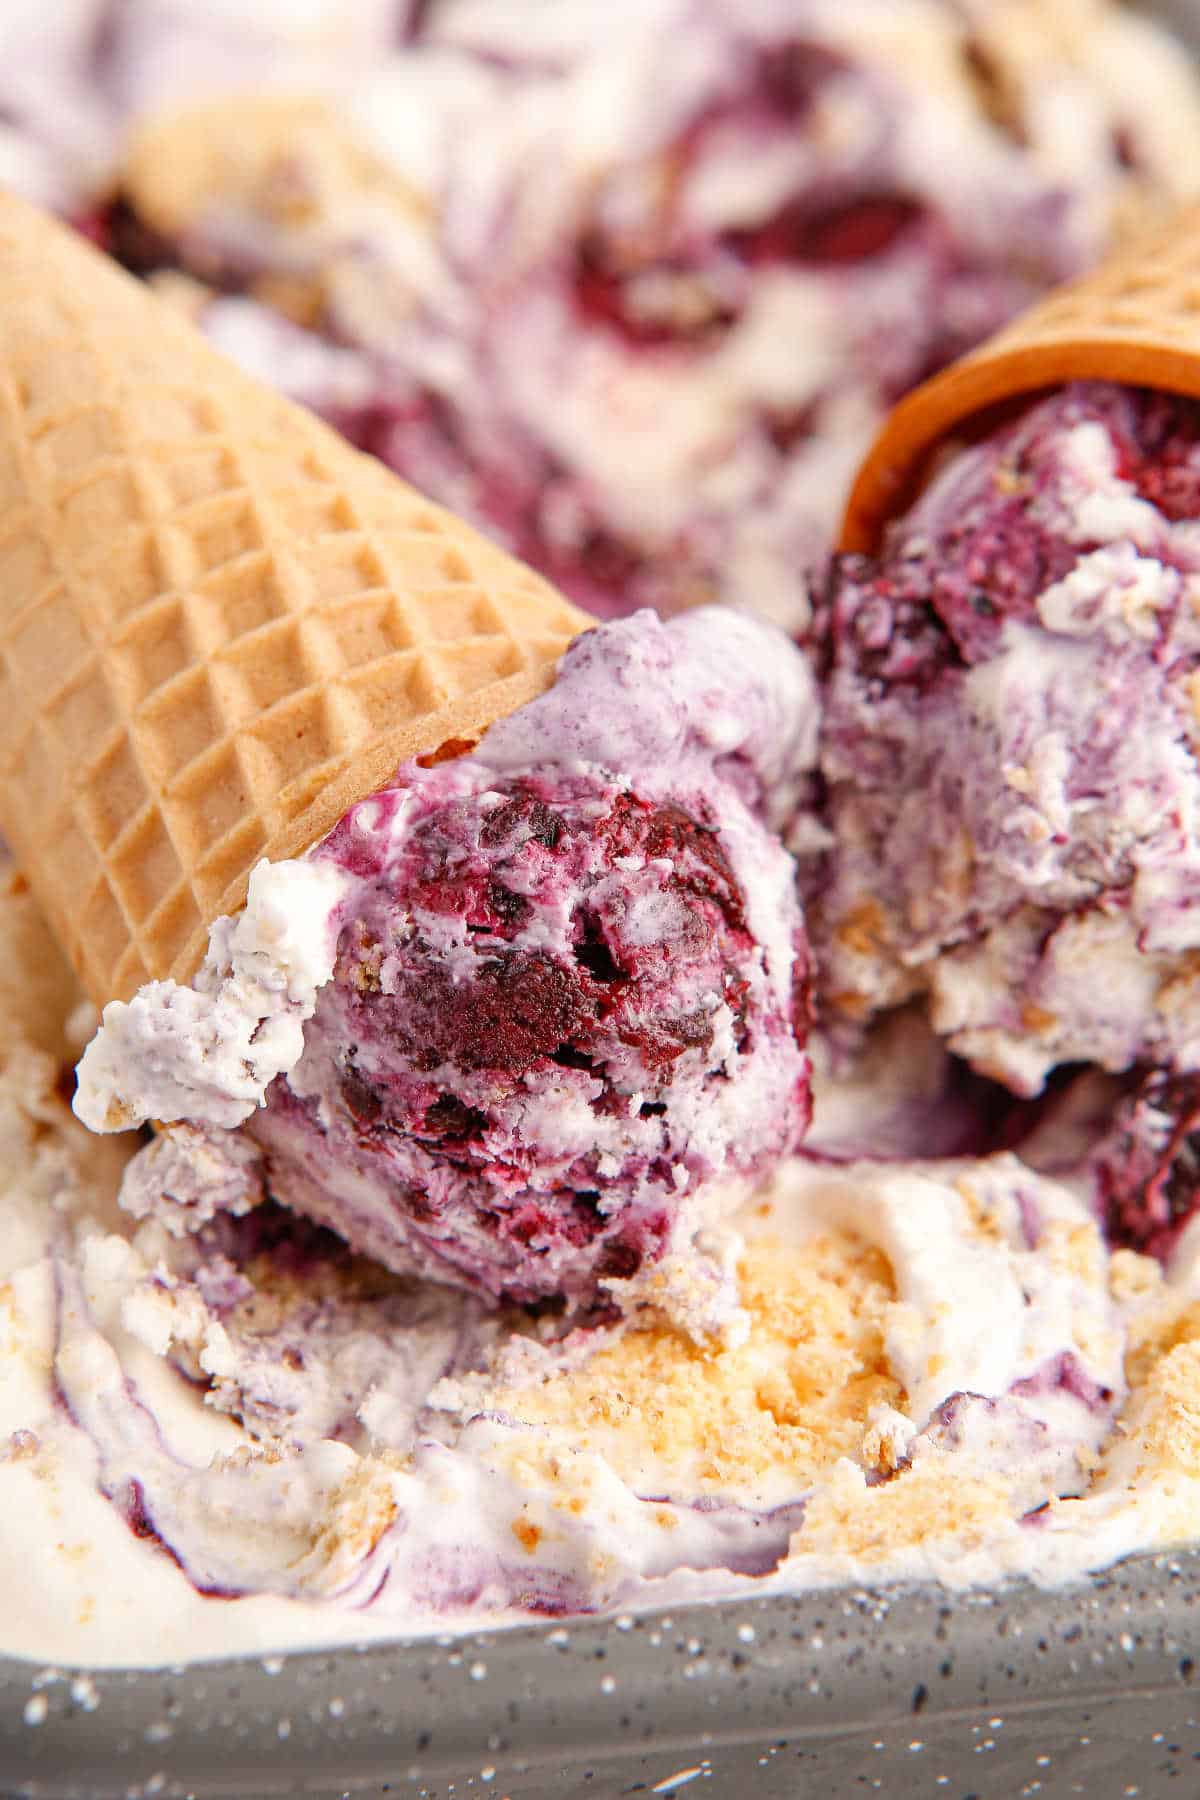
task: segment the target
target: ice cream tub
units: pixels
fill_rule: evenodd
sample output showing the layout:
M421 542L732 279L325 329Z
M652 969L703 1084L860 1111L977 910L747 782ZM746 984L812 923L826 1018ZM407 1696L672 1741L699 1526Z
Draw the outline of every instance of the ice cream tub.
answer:
M1200 1555L1132 1560L1066 1593L1021 1589L961 1596L929 1590L839 1592L352 1651L196 1665L186 1671L106 1671L85 1675L10 1662L0 1669L0 1739L5 1793L84 1800L123 1796L409 1795L429 1800L465 1793L512 1797L695 1793L848 1796L870 1791L992 1800L1019 1795L1163 1795L1184 1792L1200 1747L1197 1655Z
M828 1590L803 1596L750 1599L364 1647L211 1661L184 1668L77 1670L0 1662L0 1790L21 1795L360 1793L554 1795L735 1791L735 1783L769 1794L893 1791L975 1795L1167 1792L1199 1750L1195 1727L1192 1607L1200 1559L1190 1552L1125 1562L1070 1588Z

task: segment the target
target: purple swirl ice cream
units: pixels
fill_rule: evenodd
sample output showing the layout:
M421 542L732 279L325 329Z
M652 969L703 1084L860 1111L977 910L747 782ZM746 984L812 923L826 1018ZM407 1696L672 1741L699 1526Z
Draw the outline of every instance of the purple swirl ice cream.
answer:
M1109 4L1059 8L945 0L651 0L625 12L619 32L598 0L468 4L428 8L416 43L342 74L331 128L297 122L265 156L263 117L243 102L216 115L165 115L159 133L130 151L121 201L94 224L103 243L139 272L179 268L221 292L207 299L186 289L203 330L260 376L301 398L419 487L500 539L598 615L724 599L795 627L806 615L805 569L825 555L853 469L889 404L1059 281L1091 265L1151 194L1186 192L1200 153L1200 108L1188 65L1150 25ZM385 173L356 184L352 172L367 153L408 190L389 204Z
M741 610L683 607L708 594L798 624L853 461L889 401L1060 275L1092 262L1149 195L1187 189L1200 162L1194 69L1150 24L1103 0L650 0L620 17L594 0L309 0L72 0L56 37L30 0L0 9L0 178L41 196L194 311L211 339L597 605L633 615L576 640L548 691L465 752L407 762L302 858L255 868L243 912L217 921L194 984L157 983L107 1012L81 1063L73 1119L69 1069L96 1024L18 875L0 881L0 1463L0 1649L44 1660L28 1725L54 1718L56 1668L189 1660L610 1612L903 1580L992 1587L1014 1576L1049 1583L1200 1536L1200 919L1196 918L1200 672L1200 406L1093 385L1032 402L948 462L876 560L837 563L804 650ZM148 154L177 210L159 229L118 136L139 113L215 93L189 156Z
M1083 383L1034 404L973 447L954 452L909 513L891 526L878 560L842 558L831 577L820 633L827 669L822 765L834 844L811 881L823 987L831 1017L862 1018L918 992L928 995L933 1021L955 1050L1020 1093L1034 1094L1055 1065L1082 1060L1117 1072L1140 1062L1183 1073L1200 1067L1200 773L1196 764L1200 629L1200 406L1174 397Z
M1193 1074L1174 1076L1162 1070L1151 1072L1116 1101L1106 1128L1080 1165L1110 1241L1167 1260L1200 1208L1200 1078Z
M156 982L126 1006L114 1003L81 1065L77 1111L100 1129L182 1117L207 1131L159 1140L129 1177L127 1202L138 1211L141 1181L211 1214L218 1183L235 1211L254 1180L391 1268L415 1270L504 1299L593 1298L600 1281L626 1281L692 1243L715 1180L761 1177L798 1143L808 1122L807 947L791 861L774 831L807 779L815 751L816 703L805 660L773 629L712 609L665 624L648 613L585 635L566 655L552 690L491 729L473 755L401 767L390 786L354 807L302 863L256 870L246 915L215 926L212 950L194 989ZM690 1285L702 1305L704 1259ZM245 1124L225 1151L218 1131ZM247 1170L248 1138L262 1158Z

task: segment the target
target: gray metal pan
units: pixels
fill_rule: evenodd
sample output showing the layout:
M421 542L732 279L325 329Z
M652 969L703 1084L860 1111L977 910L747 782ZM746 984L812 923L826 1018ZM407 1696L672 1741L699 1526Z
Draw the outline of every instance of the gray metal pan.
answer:
M11 1662L0 1664L0 1793L57 1800L135 1800L154 1795L250 1800L276 1795L568 1800L638 1794L757 1800L889 1794L947 1800L1130 1796L1184 1800L1200 1791L1200 1552L1133 1559L1074 1589L1052 1594L1024 1587L958 1596L931 1589L819 1594L337 1653L223 1661L178 1671L100 1672L81 1678Z

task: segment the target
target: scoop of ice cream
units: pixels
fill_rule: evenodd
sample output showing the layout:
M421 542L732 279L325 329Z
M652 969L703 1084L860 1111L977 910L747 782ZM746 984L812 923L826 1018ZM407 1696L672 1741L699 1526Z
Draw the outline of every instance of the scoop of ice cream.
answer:
M1197 770L1196 678L1200 667L1200 408L1191 400L1083 383L1035 404L975 446L952 454L924 496L891 527L878 560L842 559L834 568L820 634L828 681L822 759L835 845L810 876L825 991L831 1013L854 1019L926 991L934 1023L954 1049L1019 1092L1034 1093L1055 1064L1083 1060L1116 1071L1140 1062L1184 1071L1200 1067L1200 879L1200 775Z
M446 765L355 808L323 848L363 882L352 928L343 931L333 978L318 1000L301 1063L273 1089L250 1129L270 1153L272 1187L380 1254L390 1246L397 1203L408 1213L404 1230L431 1265L445 1260L471 1280L523 1298L574 1290L597 1274L626 1277L667 1249L683 1193L708 1175L761 1170L795 1141L806 1117L807 1074L795 1040L804 1036L805 962L799 943L795 995L774 985L746 916L746 901L704 796L660 803L595 772L495 779L491 769Z
M625 1280L689 1243L727 1201L731 1179L762 1175L800 1140L808 1120L807 950L791 860L770 825L793 805L815 758L815 705L808 665L780 633L715 608L664 624L649 613L586 635L569 651L551 690L491 730L473 755L403 767L388 787L355 806L301 864L260 865L243 918L219 923L195 989L156 982L127 1005L113 1004L80 1066L77 1111L101 1130L151 1117L244 1128L262 1148L269 1191L396 1270L417 1269L498 1297L592 1296L602 1278ZM217 1132L172 1144L172 1213L189 1206L186 1164L217 1153ZM131 1176L127 1200L140 1214L153 1209L161 1167ZM713 1305L712 1283L698 1274L699 1307ZM246 1192L247 1172L230 1170L230 1192Z

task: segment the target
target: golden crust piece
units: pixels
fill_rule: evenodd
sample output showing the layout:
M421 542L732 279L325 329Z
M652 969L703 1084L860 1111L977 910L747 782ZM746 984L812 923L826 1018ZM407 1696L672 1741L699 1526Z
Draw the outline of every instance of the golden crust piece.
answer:
M902 1407L905 1393L889 1367L884 1345L886 1322L895 1295L891 1271L880 1251L835 1233L794 1249L766 1241L749 1246L739 1270L740 1297L750 1320L745 1342L701 1345L663 1324L634 1329L575 1369L555 1374L536 1387L501 1389L491 1402L520 1419L567 1433L571 1444L601 1454L627 1478L637 1478L647 1457L684 1487L693 1482L702 1492L734 1491L785 1470L795 1482L815 1481L838 1457L857 1454L875 1407Z
M411 271L431 254L431 202L406 181L326 99L296 93L240 94L178 108L140 124L128 140L118 179L119 191L141 224L175 247L191 275L219 281L231 272L252 298L309 329L335 321L339 332L383 340L415 302ZM168 297L189 307L187 292L165 280Z

